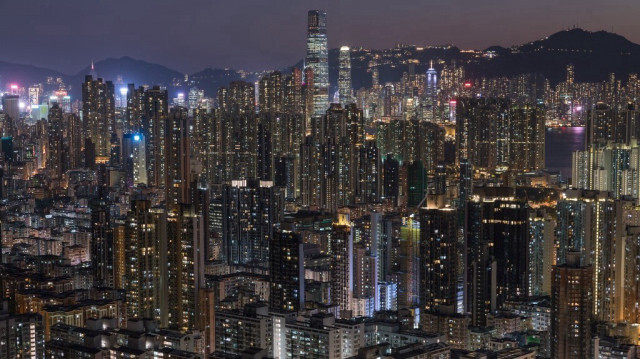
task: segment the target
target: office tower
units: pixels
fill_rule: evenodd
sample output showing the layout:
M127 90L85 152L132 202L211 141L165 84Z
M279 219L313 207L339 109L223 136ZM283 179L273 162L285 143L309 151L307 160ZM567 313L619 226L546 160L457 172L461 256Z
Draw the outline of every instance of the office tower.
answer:
M2 98L2 103L3 111L9 118L8 122L12 123L14 126L6 126L9 128L13 127L15 128L19 127L20 119L19 96L15 95L5 94ZM12 133L13 132L5 134L14 136L18 133Z
M94 282L96 286L114 287L114 254L113 231L111 224L110 203L104 194L105 190L103 187L99 192L98 196L90 201L89 207L91 211L91 263L94 274Z
M458 253L459 249L457 228L458 218L458 211L451 208L420 208L420 307L427 311L440 311L455 312L458 284Z
M140 133L123 134L122 147L123 167L125 175L125 181L128 186L135 186L148 183L147 176L147 166L145 140L144 135Z
M307 44L306 59L306 66L313 70L313 117L319 117L323 116L329 105L329 76L328 55L327 32L327 16L325 11L317 10L310 10L308 14Z
M195 87L193 87L189 90L188 97L188 108L193 111L195 109L199 106L201 101L204 97L204 90L201 90Z
M281 224L279 228L274 231L273 239L270 244L269 268L270 282L269 306L273 309L292 311L298 311L304 308L305 283L303 242L300 234L296 233L294 224L285 222Z
M68 169L66 165L67 151L65 147L64 135L65 125L62 110L58 104L56 104L50 109L48 119L49 125L48 132L49 138L48 142L47 167L54 179L61 179L64 172Z
M552 275L553 279L552 288L551 357L555 359L572 358L586 358L590 356L591 342L591 331L593 299L593 284L592 280L593 270L592 266L581 266L578 254L569 252L566 263L553 267Z
M350 210L347 208L342 208L337 212L337 217L332 226L332 230L330 236L330 252L332 257L331 266L331 302L335 305L339 305L341 310L349 317L353 296L353 224L350 220Z
M168 311L168 321L169 327L184 331L193 330L199 321L197 316L200 312L200 291L204 286L204 264L205 244L204 219L202 215L195 210L195 206L190 204L178 204L175 210L167 214L166 226L167 230L167 258L166 262L167 284L166 294Z
M189 198L191 182L191 172L190 137L188 119L188 109L181 107L171 108L166 124L167 124L164 157L166 180L166 193L165 198L167 210L171 210L174 206L184 203L191 203Z
M568 64L566 67L566 81L569 86L572 86L574 83L575 73L574 65L572 64Z
M427 105L435 106L437 103L437 91L438 87L437 72L433 67L433 61L431 61L430 66L426 73L426 81L425 94L425 98Z
M29 87L28 92L28 96L29 100L28 104L31 106L38 106L40 103L40 95L42 91L42 86L38 85L33 87Z
M147 166L147 178L149 186L154 186L161 187L165 186L166 172L165 164L166 154L164 153L166 146L165 142L166 140L166 120L168 116L168 96L167 91L155 85L154 87L143 92L143 106L141 122L141 130L145 143Z
M531 210L529 216L529 238L528 259L529 267L528 271L529 279L529 296L534 296L549 295L551 292L551 272L552 266L556 264L556 252L555 247L556 243L555 230L557 221L554 217L544 209L539 209L535 210Z
M351 57L350 48L347 46L343 46L340 48L339 61L339 70L338 87L340 103L343 107L353 102L353 92L351 76Z
M499 309L506 300L526 297L528 293L528 208L526 202L498 200L486 197L471 201L467 203L467 210L465 231L466 243L468 250L467 267L468 297L468 307L472 314L472 325L486 325L486 314ZM507 194L502 194L499 198L508 198Z
M508 132L508 158L506 162L510 169L521 171L533 171L542 170L545 166L545 117L542 108L529 105L523 105L511 108Z
M273 225L279 222L282 199L280 191L270 181L248 180L237 180L223 186L222 193L222 218L226 219L222 222L222 237L225 259L231 264L242 264L263 267L267 267L269 263L269 245L273 238Z
M7 308L0 308L0 349L0 358L33 358L38 359L45 358L45 351L44 324L41 316L37 314L9 314Z
M103 82L101 78L94 80L91 75L87 75L82 86L82 102L83 100L82 113L86 133L86 137L91 139L95 147L97 157L108 157L110 150L110 141L111 133L115 131L115 96L113 83L110 81Z
M459 98L456 105L456 163L460 163L461 159L467 159L474 168L492 170L499 164L498 159L498 130L508 122L510 102L504 99L470 98Z
M166 215L164 210L152 207L151 200L141 198L132 200L131 209L127 215L124 231L125 235L125 286L127 298L127 316L132 319L153 318L164 326L168 325L167 310L165 298L166 290L166 255L167 251L166 224Z

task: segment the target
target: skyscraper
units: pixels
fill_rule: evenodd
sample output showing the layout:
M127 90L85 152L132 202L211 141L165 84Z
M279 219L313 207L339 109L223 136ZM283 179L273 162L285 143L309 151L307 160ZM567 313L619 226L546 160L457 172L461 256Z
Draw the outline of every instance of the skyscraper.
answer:
M467 209L465 233L468 251L467 266L467 279L469 284L468 307L472 314L472 325L486 325L486 314L498 310L506 300L526 297L528 293L528 243L529 239L528 228L528 210L526 202L507 200L497 200L488 197L467 202ZM508 198L508 193L499 194L500 198Z
M591 266L579 266L579 256L571 252L567 257L567 263L553 268L552 275L553 282L552 286L551 357L555 359L576 358L586 358L590 356L591 340L591 309L593 305L593 284L592 277L593 271Z
M343 46L340 48L339 63L339 72L338 85L340 104L344 107L349 104L353 102L352 90L351 69L351 57L350 48L347 46Z
M145 147L148 173L147 177L148 185L162 187L165 183L165 139L166 121L168 114L168 95L167 91L156 86L151 89L144 91L144 105L141 124L142 133L145 141Z
M66 168L64 159L66 158L67 151L65 151L64 140L64 122L62 110L56 102L50 110L48 119L49 123L49 129L48 133L49 137L47 159L47 167L51 172L52 178L60 179L67 168Z
M353 224L350 220L350 212L348 208L341 208L338 212L336 221L333 223L331 235L331 253L332 257L331 268L331 302L335 305L339 305L341 311L350 311L353 295Z
M103 82L101 78L94 80L91 75L86 76L82 89L82 97L83 105L82 107L84 123L86 133L85 137L90 138L95 146L96 156L101 157L108 157L110 153L110 141L111 133L115 131L115 96L113 83L110 81Z
M166 326L167 322L166 303L164 294L167 292L165 287L167 278L165 271L160 269L166 269L165 263L166 249L166 216L164 210L152 208L149 200L140 198L132 201L131 209L126 218L125 233L125 246L126 250L125 265L125 280L127 300L127 309L129 318L153 318Z
M305 280L304 269L304 257L302 237L296 232L293 223L283 223L280 228L274 231L273 240L270 245L270 306L272 309L297 311L303 308L304 304L304 284Z
M437 99L437 71L433 67L433 61L431 61L430 66L426 73L426 79L425 98L427 105L435 106Z
M223 186L222 195L222 216L224 220L222 226L222 238L224 245L224 254L227 261L232 264L246 264L267 267L269 263L269 246L273 237L273 225L279 222L282 200L281 193L270 181L248 180L237 180Z
M307 49L306 58L306 65L313 70L313 117L322 117L328 107L329 101L329 77L328 54L327 31L327 15L325 11L319 10L310 10L308 14Z
M420 304L426 311L448 310L452 312L455 307L458 281L457 268L458 256L457 233L458 211L451 208L422 208L420 212L420 285Z
M183 203L190 203L189 196L189 189L191 184L190 153L190 143L188 120L188 109L183 107L171 108L167 121L165 157L164 161L166 168L166 196L167 210L171 210L173 206Z

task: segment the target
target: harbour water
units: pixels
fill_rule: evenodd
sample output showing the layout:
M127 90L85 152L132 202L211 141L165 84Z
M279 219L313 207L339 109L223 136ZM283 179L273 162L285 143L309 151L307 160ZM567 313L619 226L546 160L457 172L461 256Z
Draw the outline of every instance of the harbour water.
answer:
M572 154L574 151L584 149L585 131L584 127L555 127L546 129L545 148L545 166L548 170L561 172L563 178L566 179L571 176Z

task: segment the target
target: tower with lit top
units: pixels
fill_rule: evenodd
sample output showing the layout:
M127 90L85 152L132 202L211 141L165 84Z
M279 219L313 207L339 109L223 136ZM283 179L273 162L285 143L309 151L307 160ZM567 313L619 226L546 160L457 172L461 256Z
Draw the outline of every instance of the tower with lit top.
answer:
M307 44L306 61L306 65L313 70L314 81L313 84L313 116L320 117L324 114L328 107L329 99L329 78L328 55L327 30L326 26L327 22L327 16L325 11L317 10L309 10L308 15Z

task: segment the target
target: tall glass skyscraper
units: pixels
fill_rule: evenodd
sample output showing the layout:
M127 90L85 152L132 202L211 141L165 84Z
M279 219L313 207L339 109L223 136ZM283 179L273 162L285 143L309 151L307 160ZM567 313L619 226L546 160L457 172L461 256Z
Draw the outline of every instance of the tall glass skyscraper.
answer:
M429 68L426 73L426 88L425 95L427 104L432 105L436 104L437 98L437 71L433 67L433 62L431 62Z
M329 89L328 49L326 25L327 16L325 11L317 10L310 10L308 13L307 53L306 54L306 65L313 70L314 77L313 90L313 116L323 116L328 107Z
M344 107L349 104L353 103L352 89L351 70L351 63L350 48L347 46L342 46L340 50L339 61L339 73L338 84L339 96L340 104Z

